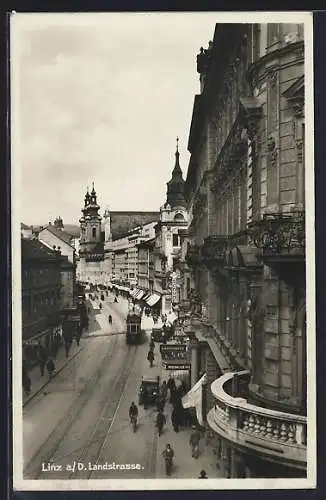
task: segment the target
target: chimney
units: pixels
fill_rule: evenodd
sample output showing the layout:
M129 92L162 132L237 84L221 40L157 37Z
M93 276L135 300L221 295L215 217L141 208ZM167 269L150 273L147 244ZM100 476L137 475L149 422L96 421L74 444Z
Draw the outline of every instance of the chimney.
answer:
M48 224L50 227L52 224L50 220Z

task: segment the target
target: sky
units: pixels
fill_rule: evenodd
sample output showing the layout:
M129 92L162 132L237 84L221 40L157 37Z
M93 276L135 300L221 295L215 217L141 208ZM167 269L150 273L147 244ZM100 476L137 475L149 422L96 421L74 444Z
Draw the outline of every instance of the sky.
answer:
M12 138L16 153L11 167L19 172L21 221L27 224L44 224L60 216L66 224L78 224L86 190L94 181L102 214L106 207L113 211L124 210L139 210L158 211L166 199L166 183L170 179L175 159L176 137L179 137L180 164L185 178L190 157L187 147L194 97L199 91L199 76L196 70L196 57L201 46L207 47L214 33L218 13L172 13L34 14L14 14L11 27L12 53Z

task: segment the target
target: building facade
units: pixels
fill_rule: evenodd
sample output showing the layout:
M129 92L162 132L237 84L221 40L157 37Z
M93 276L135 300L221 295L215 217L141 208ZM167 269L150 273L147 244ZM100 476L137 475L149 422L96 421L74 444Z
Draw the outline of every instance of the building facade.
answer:
M61 324L62 300L61 290L62 282L62 257L58 251L51 250L36 239L21 239L22 257L22 335L23 359L29 367L37 362L39 343L50 353L56 332Z
M191 270L189 286L195 288L191 306L199 313L191 327L194 333L192 371L197 379L205 371L208 379L207 399L207 421L215 436L217 457L224 477L293 477L306 475L306 352L304 147L304 52L303 25L292 24L218 24L207 51L202 48L197 58L197 70L200 76L201 92L195 98L188 148L191 155L186 182L189 219L188 236L190 243L185 261Z
M160 208L160 219L155 228L154 265L154 292L161 296L161 311L163 315L173 311L173 307L180 302L180 281L179 270L177 264L180 258L181 248L181 231L187 228L188 220L184 188L184 182L179 160L180 154L177 147L175 158L175 163L171 179L167 184L167 196L166 203Z
M152 272L151 274L151 256L153 255L153 251L155 243L155 238L137 244L138 252L138 261L137 284L138 287L143 290L147 290L151 293L153 292L154 284L154 277Z

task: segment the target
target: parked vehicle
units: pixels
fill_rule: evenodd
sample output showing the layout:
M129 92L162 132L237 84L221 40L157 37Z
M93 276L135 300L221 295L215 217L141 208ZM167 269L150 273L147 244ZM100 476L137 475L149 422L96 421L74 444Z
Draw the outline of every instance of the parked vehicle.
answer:
M156 405L156 403L160 393L160 377L153 378L147 377L143 377L141 383L139 391L139 396L138 401L139 405L145 405L149 404ZM146 399L146 401L143 400Z

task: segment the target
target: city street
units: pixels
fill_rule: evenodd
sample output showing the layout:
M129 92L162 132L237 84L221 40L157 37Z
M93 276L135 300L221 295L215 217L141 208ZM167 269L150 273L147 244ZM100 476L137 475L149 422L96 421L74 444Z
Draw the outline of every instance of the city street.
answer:
M127 346L123 332L127 306L126 299L119 299L119 303L112 303L112 298L108 297L102 310L91 316L89 333L84 334L81 341L82 349L47 386L45 391L38 394L24 408L24 479L58 479L121 478L121 473L127 478L146 478L165 477L164 464L161 454L167 441L179 446L175 450L178 464L175 469L174 477L196 477L203 466L212 478L213 469L212 459L207 456L198 459L201 465L192 459L189 452L187 431L181 432L177 435L170 429L171 425L169 421L170 405L166 405L167 424L163 436L158 437L155 425L156 409L150 407L146 411L140 405L137 432L133 434L129 422L128 409L133 400L138 406L138 390L142 375L161 375L160 358L158 354L158 344L155 350L157 358L152 369L148 365L146 357L148 346L147 342L139 346ZM129 470L105 470L112 463L133 468ZM113 325L104 325L108 314L113 316ZM152 320L147 318L143 322L149 328ZM96 330L97 324L101 324L103 328ZM184 467L184 457L188 466Z

